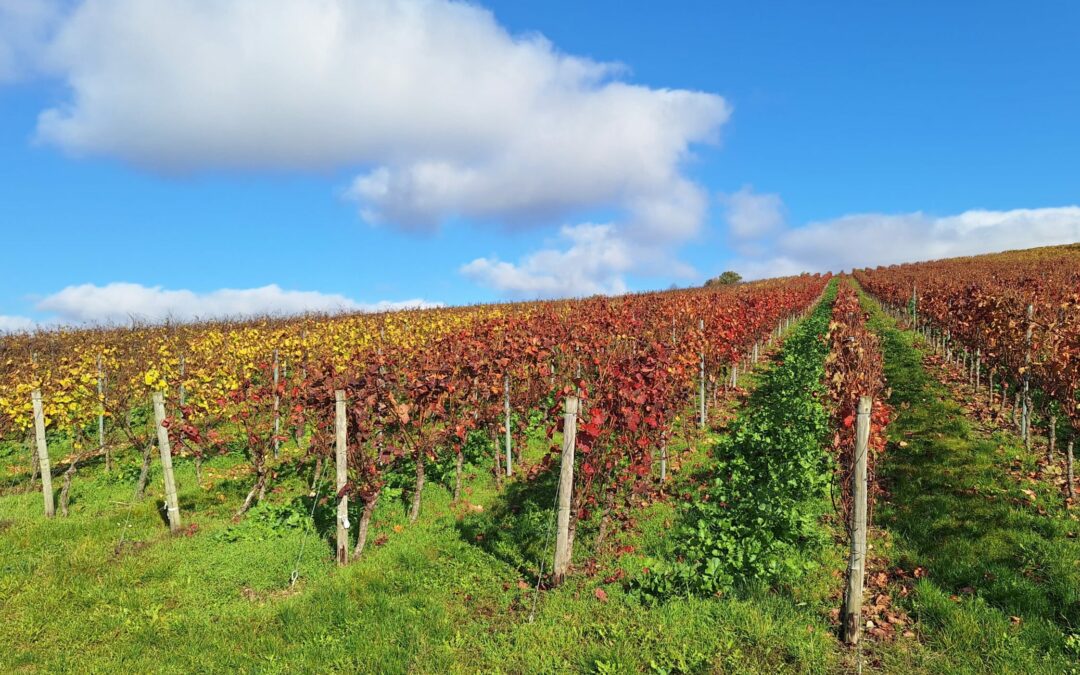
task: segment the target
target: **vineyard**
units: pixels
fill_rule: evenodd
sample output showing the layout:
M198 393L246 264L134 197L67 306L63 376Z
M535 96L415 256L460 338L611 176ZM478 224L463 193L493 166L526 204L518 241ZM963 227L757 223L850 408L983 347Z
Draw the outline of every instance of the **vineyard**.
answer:
M0 603L3 670L192 670L420 672L953 672L1078 672L1080 660L1080 547L1075 506L1074 437L1080 429L1080 245L695 289L570 300L383 313L59 329L0 336Z
M910 313L911 322L951 364L955 360L969 373L968 379L976 395L984 389L988 406L993 407L999 390L1002 411L1012 402L1013 417L1029 451L1031 446L1033 420L1038 413L1047 424L1047 464L1054 463L1059 419L1066 423L1069 443L1080 428L1077 393L1080 382L1080 245L1058 249L1036 249L993 259L967 258L881 270L867 270L857 276L864 286L898 312ZM1068 473L1072 473L1072 450L1067 451ZM1066 486L1070 498L1075 495L1071 479Z

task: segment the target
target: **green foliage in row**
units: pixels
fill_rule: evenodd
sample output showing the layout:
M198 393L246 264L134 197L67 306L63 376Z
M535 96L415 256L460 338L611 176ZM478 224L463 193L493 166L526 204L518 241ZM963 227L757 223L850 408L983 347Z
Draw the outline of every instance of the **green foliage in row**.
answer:
M682 508L681 523L669 561L650 561L650 568L637 581L644 594L661 597L690 594L713 595L744 583L770 583L797 573L807 564L805 556L797 555L799 549L820 543L824 537L817 518L822 495L830 480L832 460L825 451L830 419L824 406L825 392L822 381L828 346L824 339L836 290L835 282L810 317L796 327L785 344L781 362L772 368L742 414L712 452L714 461L707 484Z
M244 541L267 541L284 538L292 531L301 531L312 528L311 521L307 506L302 499L298 498L287 504L274 504L262 501L249 511L248 517L215 534L215 538L220 542L229 543Z

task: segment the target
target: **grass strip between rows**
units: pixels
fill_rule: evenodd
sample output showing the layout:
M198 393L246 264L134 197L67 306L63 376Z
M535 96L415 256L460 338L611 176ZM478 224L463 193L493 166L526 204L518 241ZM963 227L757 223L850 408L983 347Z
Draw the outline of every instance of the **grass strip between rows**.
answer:
M832 460L824 448L830 425L822 379L828 346L822 336L826 333L837 284L832 283L819 306L790 335L777 363L763 375L763 380L729 430L716 444L699 492L682 508L680 528L671 539L672 549L667 561L657 561L640 583L645 591L660 597L685 594L710 595L725 592L738 585L789 583L816 564L810 552L826 540L827 534L820 521L823 495L832 475Z
M904 604L917 621L918 644L878 646L882 669L891 672L998 672L1059 673L1080 672L1080 546L1077 521L1060 506L1060 495L1031 479L1037 464L1015 435L1001 432L982 434L975 429L960 405L924 366L919 337L901 329L865 294L862 303L871 314L870 327L882 336L886 375L893 391L890 400L898 415L888 429L891 443L879 469L888 495L878 509L877 524L886 531L889 557L904 571L922 570Z

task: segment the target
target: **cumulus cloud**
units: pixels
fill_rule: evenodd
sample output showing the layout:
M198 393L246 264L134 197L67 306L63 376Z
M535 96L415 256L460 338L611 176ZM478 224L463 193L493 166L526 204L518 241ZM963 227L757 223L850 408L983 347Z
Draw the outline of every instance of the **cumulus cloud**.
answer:
M157 286L149 287L132 283L111 283L103 286L88 284L70 286L37 302L36 309L53 315L52 321L62 323L120 323L135 319L150 321L174 320L183 321L201 318L238 317L257 315L289 315L310 312L374 311L440 306L440 304L419 299L362 303L343 295L306 291L285 290L276 285L247 289L223 289L202 293L185 290L170 290Z
M458 217L502 227L528 227L566 221L601 210L615 214L614 232L630 246L660 246L672 252L699 232L709 199L682 171L694 144L714 142L732 110L725 100L711 93L646 87L626 82L624 66L564 54L539 34L512 35L480 6L447 0L235 0L224 4L182 0L82 0L65 17L41 58L52 75L68 83L70 99L40 114L37 137L74 155L103 155L166 174L210 170L357 171L342 194L354 202L365 219L412 231L429 231ZM592 276L590 282L607 286L612 280ZM565 262L575 258L568 249L561 252Z
M28 331L32 330L36 325L35 321L27 317L7 315L0 315L0 333L6 333Z
M515 264L492 257L478 258L460 268L461 273L472 280L495 289L512 298L544 298L575 297L599 294L620 294L628 291L624 276L629 273L660 274L689 277L695 273L693 268L674 259L666 250L653 248L634 237L625 237L614 224L586 224L561 227L558 239L563 248L555 246L532 252Z
M1027 248L1080 242L1080 205L1052 208L1019 209L1005 211L971 210L953 216L934 216L919 212L895 215L881 214L855 214L787 230L775 239L768 254L759 258L744 258L735 267L750 279L812 271L834 271Z
M505 262L495 258L479 258L463 266L460 270L465 276L496 289L512 297L559 297L622 293L627 291L622 275L635 266L631 250L625 241L616 235L614 227L609 224L584 224L575 226L563 226L560 235L569 244L565 250L543 249L530 254L517 264Z
M597 204L635 205L640 198L652 204L669 189L684 190L678 167L692 143L712 140L731 111L722 97L700 92L646 88L615 79L622 67L564 54L539 35L512 36L484 8L445 0L239 0L225 4L167 0L85 0L67 19L48 50L48 63L71 87L71 101L40 115L40 138L77 154L104 154L161 172L227 168L323 169L369 165L347 192L372 218L411 227L431 227L451 215L526 221Z

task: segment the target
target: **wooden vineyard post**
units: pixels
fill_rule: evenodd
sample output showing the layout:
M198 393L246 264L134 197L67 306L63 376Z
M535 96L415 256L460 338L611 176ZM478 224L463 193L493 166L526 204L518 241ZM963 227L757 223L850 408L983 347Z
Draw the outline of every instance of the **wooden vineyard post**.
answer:
M273 404L273 453L275 458L279 457L280 447L280 441L278 437L280 433L280 397L278 393L278 389L280 377L279 366L279 353L277 349L273 349L273 385L274 389Z
M662 439L660 451L661 457L660 465L661 473L661 481L662 483L666 482L667 474L667 443L666 432Z
M1049 433L1046 459L1048 468L1052 463L1056 445L1057 427L1057 415L1051 412L1049 420Z
M859 401L857 411L856 444L854 452L854 465L852 475L852 506L851 545L842 619L843 639L848 644L858 643L860 629L867 533L867 460L872 400L867 396L862 396Z
M1070 499L1075 498L1074 481L1074 440L1071 437L1067 445L1066 458L1066 466L1067 494Z
M511 421L510 382L509 374L504 374L504 405L505 437L504 441L505 447L506 471L506 477L512 476L512 444Z
M913 330L917 330L917 290L915 285L913 285L912 290L912 309L911 313L912 323Z
M96 360L97 372L97 378L96 387L98 399L97 403L99 407L97 417L98 445L99 452L104 454L105 467L106 473L111 472L111 460L110 453L105 449L104 438L104 381L102 369L101 357L99 353Z
M347 483L347 426L345 392L341 390L335 390L335 448L336 470L336 488L338 495L336 526L336 558L339 565L345 565L348 561L348 498L344 491Z
M51 518L55 516L55 506L51 480L51 468L45 433L45 423L41 393L37 388L32 393L32 400L35 434L35 444L41 475L45 517Z
M1030 452L1031 448L1030 426L1031 418L1030 378L1031 356L1031 349L1033 334L1033 315L1034 309L1032 304L1028 304L1026 312L1027 324L1025 336L1025 353L1023 381L1021 432L1025 445L1025 449Z
M559 479L556 544L553 568L553 583L558 586L564 580L572 558L569 535L572 497L577 418L579 402L577 397L571 396L566 398L564 406L564 432Z
M172 462L171 447L167 429L164 425L165 417L164 399L162 392L154 392L152 397L159 452L162 464L167 514L171 533L179 531L181 525L176 486Z
M706 395L705 388L706 384L705 379L705 360L704 341L703 343L700 355L699 386L699 397L700 401L699 418L699 425L702 430L706 425ZM703 341L704 339L704 323L703 319L699 319L699 329L702 333Z
M307 379L307 351L306 344L307 332L305 328L301 333L301 352L299 357L301 362L300 371L300 379L301 383L306 383ZM299 450L305 429L305 424L301 423L296 425L295 432L295 442ZM382 329L380 326L380 342L377 350L379 355L382 356ZM380 365L380 374L384 371ZM381 438L381 430L380 432L380 440Z
M980 389L981 379L981 349L976 349L975 374L975 378L974 393L977 398Z

